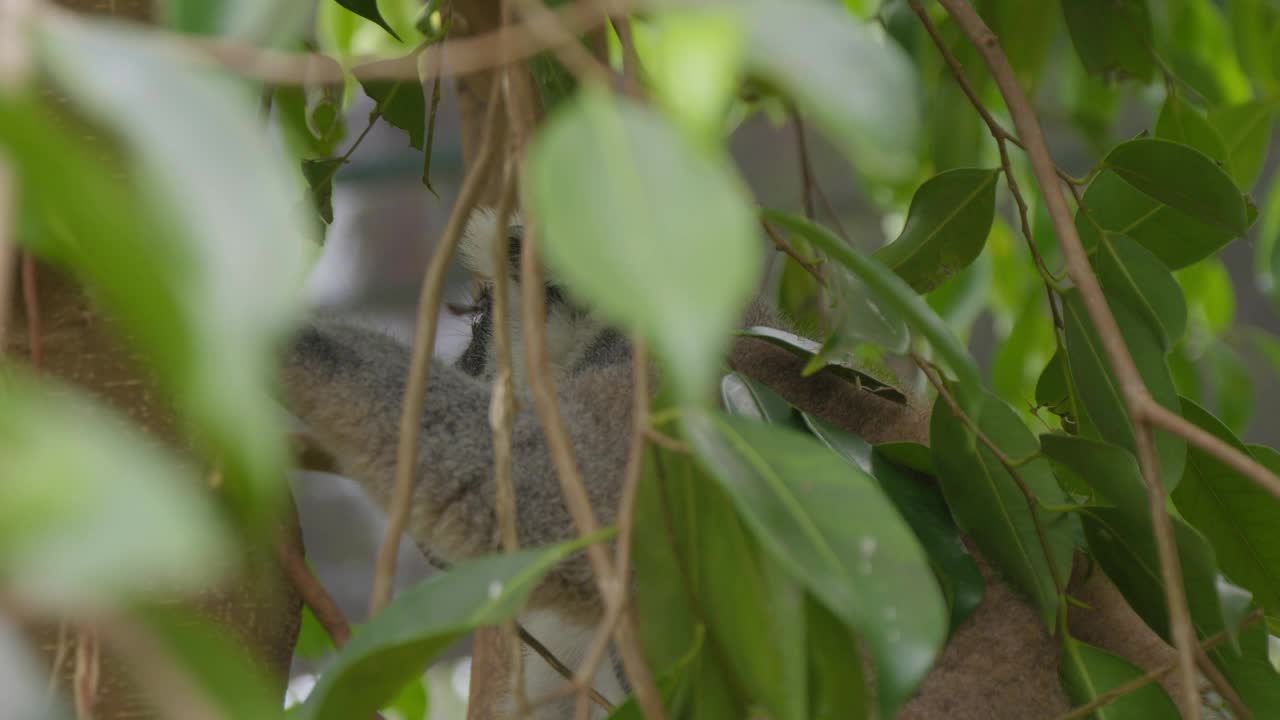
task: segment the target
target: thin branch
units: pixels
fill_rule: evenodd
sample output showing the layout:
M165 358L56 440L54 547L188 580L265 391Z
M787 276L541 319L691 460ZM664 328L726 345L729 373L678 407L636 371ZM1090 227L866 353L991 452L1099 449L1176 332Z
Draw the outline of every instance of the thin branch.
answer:
M1109 690L1088 703L1058 716L1052 720L1078 720L1089 716L1099 709L1150 684L1158 681L1178 668L1178 661L1174 661L1141 676ZM1229 636L1225 630L1211 636L1198 646L1200 650L1206 652L1212 650L1226 641ZM1262 617L1262 610L1255 610L1239 625L1239 630L1246 629ZM1197 696L1197 706L1200 701Z
M1147 421L1183 439L1199 448L1248 478L1267 492L1280 499L1280 480L1263 466L1216 436L1204 430L1155 402L1150 400L1143 408L1142 417Z
M541 657L568 682L564 685L529 703L530 710L579 692L579 689L574 681L573 671L569 668L538 640L522 627L517 626L520 639ZM613 710L614 706L596 690L589 686L585 692L598 706L608 712Z
M311 610L317 621L326 632L335 648L340 648L352 637L349 623L333 598L315 576L306 562L304 547L295 538L287 537L278 542L277 557L286 578L304 603Z
M400 540L408 521L417 457L418 445L445 277L467 220L479 197L488 176L495 152L500 83L494 83L489 102L490 109L474 164L467 174L445 230L425 275L422 286L416 322L412 360L406 384L399 433L395 481L388 513L389 521L377 558L374 582L370 603L370 617L376 615L390 598Z
M16 181L10 164L0 156L0 354L5 350L7 334L13 299L13 282L15 275L15 259L17 252L15 248L14 233L16 222Z
M21 262L21 280L27 328L29 357L32 367L38 369L43 366L43 335L41 314L38 294L37 271L34 257L30 251L23 251Z
M96 632L92 627L85 626L78 629L74 670L72 685L75 711L77 720L92 720L98 692L100 672L100 651Z
M616 0L611 0L612 12L615 16L611 23L618 37L622 52L622 79L624 92L630 97L637 99L643 95L643 87L639 79L640 62L634 44L634 38L630 19Z
M933 365L920 356L913 353L912 358L928 380L935 388L954 414L998 460L1021 491L1029 510L1045 560L1056 589L1060 594L1067 588L1062 579L1062 575L1055 561L1047 535L1040 517L1039 507L1040 501L1016 469L1028 460L1012 460L977 425L964 411L948 390Z
M802 204L806 218L811 222L815 221L814 197L816 182L812 169L808 150L805 129L800 113L796 108L791 107L790 111L802 186Z
M909 0L910 7L917 16L948 66L955 81L985 123L993 139L996 143L1008 190L1015 202L1021 230L1036 267L1043 279L1055 327L1062 327L1063 323L1056 302L1052 276L1034 240L1030 224L1028 206L1019 188L1007 145L1009 141L1022 148L1021 143L990 114L966 76L963 67L942 38L932 21L917 0Z
M548 9L541 0L513 0L520 15L526 21L524 26L535 39L552 50L560 62L581 82L591 83L599 87L608 85L611 73L585 48L578 38L581 33L571 31L557 14ZM596 4L595 9L600 24L607 20L607 16Z
M493 329L498 367L494 381L490 409L490 424L494 443L496 508L502 547L505 552L515 552L519 547L513 472L512 443L515 409L510 308L508 266L509 262L508 223L515 202L516 184L514 161L508 160L504 165L502 189L497 210L494 236L491 240L491 262L494 269L492 296ZM517 638L515 620L503 624L511 654L514 698L519 719L530 716L529 699L525 688L523 648Z
M564 31L564 35L546 36L535 31L533 22L500 27L488 33L433 44L422 52L434 56L429 63L430 75L419 77L417 58L415 54L392 60L369 58L370 62L352 66L347 71L359 81L384 80L428 80L435 77L452 78L490 69L500 64L497 59L501 50L513 61L523 60L570 41L577 43L576 37L602 25L608 17L592 2L581 1L563 8L547 12ZM284 52L259 48L221 38L196 37L152 29L152 33L159 35L180 46L190 48L232 72L270 85L337 84L346 81L343 69L330 58L316 53ZM619 12L640 6L640 0L613 0ZM71 12L43 3L40 11L73 16Z
M1231 709L1235 720L1252 720L1253 714L1227 679L1213 663L1203 648L1198 646L1196 654L1197 666L1210 683Z
M777 250L791 257L803 269L816 279L821 286L826 286L826 279L821 265L806 259L792 246L785 239L771 224L762 220L761 224Z
M623 609L628 602L627 581L630 575L631 545L634 529L634 516L636 499L643 468L650 408L649 367L647 347L639 336L633 338L633 372L632 435L617 516L619 532L615 554L615 577L617 581L612 584L612 595L605 598L606 609L604 618L600 623L578 670L576 680L580 683L590 683L600 665L608 648L608 641L621 617ZM579 703L578 720L583 720L585 706Z
M545 340L545 281L538 257L536 225L531 222L532 216L525 213L524 245L521 252L522 316L529 381L537 410L560 482L562 493L579 534L586 535L596 532L599 526L587 495L560 410ZM656 685L634 638L626 629L626 622L619 624L615 634L626 672L646 717L660 720L666 717ZM592 544L586 549L602 598L609 598L620 583L604 548L598 544Z
M1099 283L1091 268L1058 182L1057 168L1050 154L1038 120L995 36L970 5L962 0L939 0L982 56L1009 110L1043 195L1065 258L1067 270L1103 343L1110 364L1122 388L1126 407L1134 424L1137 455L1147 490L1168 606L1173 639L1179 655L1179 668L1186 706L1191 714L1190 720L1199 720L1200 714L1195 688L1194 633L1182 581L1182 575L1159 473L1158 460L1150 430L1141 410L1152 401L1102 293Z

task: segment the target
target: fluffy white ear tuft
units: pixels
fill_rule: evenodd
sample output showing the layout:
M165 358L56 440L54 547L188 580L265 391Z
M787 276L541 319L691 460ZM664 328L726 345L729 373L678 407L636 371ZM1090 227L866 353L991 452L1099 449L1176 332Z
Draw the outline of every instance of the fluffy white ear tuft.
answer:
M464 230L459 249L464 266L486 279L491 280L495 274L492 259L492 244L499 220L495 209L491 207L476 207L471 213ZM513 211L506 222L508 227L522 225L518 211ZM510 268L504 268L509 274ZM504 239L507 234L504 229Z

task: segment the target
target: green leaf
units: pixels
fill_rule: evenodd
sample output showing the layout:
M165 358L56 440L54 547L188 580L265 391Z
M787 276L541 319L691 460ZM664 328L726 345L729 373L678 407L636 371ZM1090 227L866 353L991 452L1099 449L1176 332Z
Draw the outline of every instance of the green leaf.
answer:
M1099 241L1099 228L1131 237L1152 252L1172 270L1190 265L1211 255L1236 237L1236 233L1209 225L1143 192L1109 170L1102 170L1090 184L1083 197L1083 207L1076 217L1076 228L1087 250L1092 251Z
M1186 297L1191 330L1190 337L1204 343L1206 334L1209 338L1219 337L1231 328L1235 317L1235 288L1223 262L1218 258L1212 258L1179 271L1176 277Z
M339 168L347 162L342 158L325 158L316 160L308 159L302 160L302 173L309 186L320 217L327 224L331 224L333 220L332 196L333 190L333 180Z
M197 444L220 464L226 493L251 520L264 521L283 489L288 456L279 409L271 397L278 344L292 329L301 310L306 261L311 249L297 197L296 177L262 131L256 96L193 53L126 25L92 24L65 15L41 17L41 47L47 70L67 91L80 110L101 123L123 142L138 176L127 183L105 165L90 160L103 154L41 109L20 100L0 101L0 135L17 167L23 187L44 211L51 231L32 249L72 268L143 354L197 437ZM165 112L138 112L153 103L158 91L167 99Z
M1157 41L1157 48L1172 74L1183 84L1191 87L1210 105L1247 101L1252 95L1252 89L1239 64L1226 23L1218 3L1208 0L1186 0L1167 7L1168 18L1162 25L1169 29Z
M657 683L664 707L673 712L677 718L691 684L690 679L703 652L705 633L700 625L694 635L694 641L687 653L659 675ZM637 699L632 695L608 716L608 720L644 720L644 716Z
M582 91L544 124L530 146L525 175L528 198L541 227L549 269L568 289L613 323L638 330L649 340L684 400L704 403L729 342L729 335L755 288L762 262L747 191L723 155L704 152L646 107L596 91Z
M1135 436L1120 386L1112 371L1108 357L1075 289L1065 295L1063 303L1068 366L1075 391L1099 436L1136 453ZM1140 375L1155 401L1175 413L1179 410L1178 398L1165 358L1165 352L1155 331L1119 297L1107 295L1108 304ZM1185 465L1186 443L1169 433L1156 432L1155 440L1162 483L1169 492L1177 485Z
M745 47L748 70L781 88L845 155L861 174L887 182L903 182L915 172L917 147L922 130L917 76L907 55L898 45L877 36L870 24L859 24L838 6L830 3L796 3L783 0L745 0L724 5L740 15L747 32Z
M847 461L873 477L881 490L892 502L920 541L936 570L935 574L951 609L950 626L953 630L978 606L985 591L985 581L961 540L960 534L941 495L934 487L936 481L924 474L932 475L928 448L910 443L897 443L895 447L877 446L874 451L863 439L816 417L804 414L804 423L817 438ZM918 466L927 465L923 471Z
M1140 191L1212 227L1239 236L1245 233L1249 225L1244 200L1230 177L1211 160L1195 150L1174 142L1156 139L1137 139L1118 145L1103 161L1103 167L1109 169Z
M1069 369L1064 359L1062 351L1057 350L1041 372L1035 388L1035 401L1037 406L1046 408L1052 413L1062 418L1065 426L1068 422L1075 424L1076 420L1068 378Z
M1261 90L1274 94L1279 87L1280 75L1272 61L1272 36L1280 24L1280 6L1269 0L1231 0L1227 5L1228 20L1232 34L1236 51L1243 69Z
M966 341L975 323L987 309L988 297L992 294L994 278L994 265L990 253L981 254L969 267L948 279L926 295L926 301L958 336L962 342Z
M966 388L980 388L982 384L974 359L941 319L904 281L881 263L854 250L829 231L796 216L765 209L764 214L766 219L802 236L820 250L861 279L877 298L904 316L915 331L928 340L957 377L959 386ZM963 406L969 396L967 392L960 397Z
M973 262L981 252L989 234L994 214L996 180L999 176L999 170L957 169L942 173L926 181L913 196L904 229L895 241L877 251L873 257L892 269L919 293L926 293Z
M1193 148L1213 160L1229 167L1230 156L1224 139L1210 122L1196 109L1191 106L1176 93L1170 92L1157 118L1155 133L1156 137L1166 139Z
M720 590L713 585L738 568L736 560L728 568L710 567L699 561L702 536L716 537L716 531L731 522L739 526L731 508L691 455L651 446L646 453L644 470L637 496L635 534L632 545L637 582L636 601L643 650L650 665L666 676L677 674L676 667L687 666L677 688L696 688L692 698L675 697L669 709L675 717L680 716L682 703L693 698L705 712L715 712L714 717L735 717L745 714L744 701L734 687L740 685L726 662L715 661L722 655L716 640L708 631L710 620L699 597ZM645 582L645 578L663 578L669 581Z
M1148 80L1156 67L1149 48L1152 44L1151 19L1146 0L1063 0L1062 5L1067 27L1076 51L1087 70L1094 75L1108 75L1119 72L1125 73L1140 81Z
M389 123L408 133L410 147L423 151L425 139L426 105L423 86L416 78L408 80L362 80L361 85L367 95L376 102L375 115L370 117L372 123L378 114ZM365 64L355 68L355 71L370 69L380 65L391 66L404 63L405 57Z
M1280 245L1280 182L1273 182L1263 205L1262 218L1257 234L1257 242L1254 263L1254 270L1259 288L1268 294L1273 303L1280 304L1280 252L1276 252Z
M1225 143L1230 172L1238 187L1247 191L1254 185L1262 169L1270 139L1272 125L1275 117L1275 104L1255 101L1209 109L1208 121L1220 134Z
M806 638L809 649L808 672L810 719L815 720L862 720L868 717L871 699L863 669L863 662L857 637L832 613L809 596L806 600Z
M572 553L602 538L598 535L571 542L467 561L400 594L343 647L298 712L300 720L367 717L396 697L403 686L419 675L433 657L464 635L481 626L496 624L513 616L544 575Z
M154 594L193 591L214 580L229 567L231 543L201 487L201 479L181 461L118 416L69 387L50 381L41 381L14 366L0 365L0 512L0 586L38 607L85 608Z
M876 486L874 479L824 449L812 438L790 430L734 418L700 412L685 415L686 434L702 462L719 481L761 546L808 588L823 605L869 644L876 665L882 712L890 717L922 681L945 635L945 608L919 542Z
M942 492L960 529L972 537L984 554L1014 586L1033 600L1048 628L1054 626L1061 590L1054 583L1055 574L1064 583L1070 571L1074 539L1069 515L1046 512L1038 503L1061 506L1067 500L1054 478L1048 462L1039 457L1017 467L1018 475L1038 501L1034 510L1016 482L987 447L977 442L973 434L941 399L935 402L930 425L933 458ZM1026 458L1040 450L1035 438L1014 410L992 394L984 392L971 419L1010 459ZM1032 512L1038 517L1048 548L1043 546Z
M1125 512L1133 524L1149 523L1147 508L1147 494L1135 456L1121 447L1098 440L1083 437L1051 433L1040 436L1041 447L1045 455L1055 463L1062 465L1086 481L1103 501Z
M383 17L377 5L377 0L334 0L339 5L379 26L399 42L400 38Z
M835 374L863 390L900 404L906 404L906 397L901 390L870 374L856 367L853 358L846 355L829 358L827 363L820 369ZM741 336L759 339L786 350L799 357L812 359L820 353L821 347L818 343L798 335L774 328L762 326L753 326L739 332Z
M792 406L783 398L767 386L738 373L729 373L722 378L720 387L722 404L727 412L735 416L759 420L772 424L795 425Z
M1219 566L1229 579L1252 592L1256 601L1270 614L1280 614L1280 501L1214 456L1192 445L1189 449L1186 473L1173 498L1184 518L1195 526L1213 544ZM1181 412L1187 420L1243 453L1248 453L1243 444L1220 422L1204 409L1184 399Z
M869 343L895 354L905 353L910 345L910 334L905 321L893 307L887 307L877 301L875 293L859 278L840 267L831 267L827 273L828 290L833 298L829 313L830 323L834 329L823 344L822 349L806 369L806 373L815 371L835 358L847 355L864 343Z
M669 114L695 137L707 144L722 142L725 113L740 83L745 39L741 19L722 11L683 8L668 10L657 16L652 24L652 47L645 65L646 76L656 99Z
M1144 675L1144 671L1124 659L1064 634L1059 670L1061 678L1074 706L1082 706L1094 701L1109 691ZM1177 718L1180 711L1159 683L1151 683L1122 696L1089 715L1098 720L1122 720L1128 718Z
M266 680L270 676L268 669L248 654L243 646L229 636L227 629L193 613L172 607L152 606L135 613L139 621L181 668L191 673L208 696L225 714L219 716L241 720L255 720L280 716L280 701Z
M1255 394L1249 370L1240 354L1229 345L1223 343L1211 344L1207 349L1207 357L1210 363L1213 379L1217 413L1221 422L1234 433L1243 435L1254 412Z
M1108 296L1114 296L1127 306L1136 310L1160 339L1163 348L1168 351L1181 340L1186 329L1187 309L1181 288L1167 268L1155 255L1135 241L1123 235L1104 233L1094 256L1094 265L1099 280Z
M1017 407L1026 407L1033 395L1037 380L1046 362L1050 361L1056 351L1052 317L1048 311L1044 289L1038 284L1027 289L1027 301L1022 303L1010 332L997 346L995 357L992 367L992 389L1004 399Z
M164 25L183 33L224 36L257 47L283 48L294 44L302 34L310 17L310 2L306 0L231 0L223 2L207 2L203 0L167 0L158 4Z

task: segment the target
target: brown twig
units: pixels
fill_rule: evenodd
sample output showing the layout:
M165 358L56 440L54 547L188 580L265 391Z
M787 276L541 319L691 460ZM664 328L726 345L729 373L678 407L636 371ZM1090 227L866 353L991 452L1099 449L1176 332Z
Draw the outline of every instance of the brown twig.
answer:
M1066 261L1067 272L1077 289L1102 342L1110 364L1122 389L1126 407L1134 424L1136 450L1147 490L1166 595L1174 644L1178 652L1180 680L1183 684L1184 702L1191 714L1190 720L1199 720L1200 714L1195 688L1194 633L1184 590L1182 574L1159 473L1159 463L1149 425L1143 411L1146 406L1154 403L1131 356L1090 265L1058 183L1057 167L1050 154L1038 120L994 34L968 3L961 0L939 0L984 59L1007 106L1044 198Z
M777 250L791 257L803 269L816 279L821 286L826 286L825 275L821 265L806 259L788 243L784 237L769 223L762 220L761 224Z
M335 648L341 648L351 637L350 625L345 616L332 597L311 570L306 561L304 547L293 537L286 537L279 542L277 548L277 558L285 577L328 635Z
M576 37L602 24L607 18L595 3L581 1L563 8L548 12L564 30L564 35L547 36L536 31L533 22L502 27L488 33L436 43L422 52L441 56L430 61L431 75L419 77L417 57L413 54L393 60L354 65L348 70L358 81L385 80L428 80L435 77L450 78L466 75L498 66L499 51L504 51L512 61L523 60L568 41L577 42ZM195 37L151 29L151 33L164 36L179 46L191 48L232 72L270 85L335 84L345 82L343 69L326 56L313 53L294 53L263 49L224 39ZM620 11L640 4L635 0L614 0ZM68 12L43 3L42 12L72 15Z
M605 598L605 615L598 627L576 675L576 683L590 684L608 648L608 642L622 616L623 609L629 601L628 580L630 575L631 545L634 528L634 515L637 493L643 469L650 409L649 366L647 348L638 336L633 339L633 382L632 435L617 516L619 532L615 554L614 582L611 595ZM586 704L580 701L577 715L579 720L586 720Z
M496 136L500 83L493 83L489 104L490 109L474 164L467 174L445 230L424 277L416 320L412 360L406 384L399 433L395 482L388 514L389 522L377 557L375 577L370 602L370 617L376 615L390 598L400 540L408 521L417 456L419 433L424 408L445 277L467 220L480 195L492 164Z
M922 357L913 353L912 358L928 380L935 388L954 414L998 460L1023 494L1031 516L1044 557L1057 592L1061 593L1067 588L1051 551L1051 547L1039 513L1039 500L1017 470L1020 463L1008 457L998 445L986 435L964 411L948 390L934 366Z
M508 291L509 275L506 269L509 263L508 222L515 203L516 179L514 161L509 159L504 164L502 188L497 209L494 236L491 240L491 262L494 269L492 296L493 329L498 367L494 381L490 410L490 423L494 445L496 504L501 544L505 552L515 552L519 547L515 493L513 479L512 442L515 411L510 306ZM513 690L518 718L529 717L530 709L525 685L523 648L518 640L516 624L514 620L503 624L511 652Z
M1179 668L1176 660L1161 667L1148 672L1141 676L1109 690L1088 703L1056 717L1052 720L1078 720L1092 715L1095 711L1164 677ZM1229 636L1226 630L1213 634L1197 647L1205 652L1212 650L1226 641ZM1255 610L1239 625L1239 630L1246 629L1262 617L1262 610ZM1197 696L1197 706L1200 701Z
M643 429L647 439L654 444L670 451L682 454L688 454L692 451L687 443L671 437L650 426Z
M1143 406L1143 418L1148 422L1180 437L1241 473L1267 492L1280 499L1280 480L1263 466L1216 436L1191 423L1181 416L1152 401Z
M643 96L643 86L639 79L640 62L636 51L630 18L626 16L625 11L616 7L613 11L615 16L611 23L618 37L622 52L622 78L623 90L626 95L637 100ZM611 0L610 5L618 5L615 0Z
M992 116L969 81L963 67L947 45L934 24L917 0L909 0L909 5L920 21L946 63L955 81L988 128L989 133L996 143L1008 190L1016 205L1020 228L1035 264L1044 281L1051 313L1056 327L1062 327L1063 323L1057 305L1050 271L1034 241L1029 219L1028 206L1019 188L1007 144L1012 143L1021 148L1022 143Z
M805 216L810 222L814 222L816 218L814 204L814 193L816 184L808 151L805 129L800 113L796 108L790 107L790 113L795 140L796 151L802 188L802 204Z
M542 289L546 284L538 257L536 227L527 211L524 215L526 223L521 258L522 316L529 381L537 410L560 482L562 493L579 534L586 535L595 533L599 526L587 495L560 410L545 340L545 298ZM635 640L627 630L628 623L621 622L615 633L625 669L646 717L660 720L667 717L656 686ZM606 551L600 544L592 544L586 549L602 598L609 598L622 582L616 575Z
M580 81L601 87L608 85L611 73L585 48L578 38L579 33L572 32L557 14L548 9L541 0L512 0L521 17L525 20L525 27L535 40L550 48L564 67ZM596 3L595 9L601 25L607 18Z
M75 711L77 720L92 720L94 716L94 707L96 703L100 672L100 652L96 631L88 626L83 626L77 630L77 640L73 682L73 694Z

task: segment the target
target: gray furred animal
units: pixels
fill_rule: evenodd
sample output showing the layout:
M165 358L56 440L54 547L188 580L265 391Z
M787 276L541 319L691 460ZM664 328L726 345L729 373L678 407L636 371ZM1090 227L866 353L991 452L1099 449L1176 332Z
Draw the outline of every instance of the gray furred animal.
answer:
M456 364L433 360L419 448L409 533L426 555L448 564L497 551L500 545L495 506L494 465L489 416L495 361L490 310L494 272L508 272L515 281L520 239L518 219L509 227L510 268L492 268L489 249L497 227L493 212L479 209L470 220L461 249L464 260L482 280L473 311L473 340ZM401 401L411 351L399 341L372 330L332 321L317 321L296 336L284 367L290 406L308 427L314 440L384 508L389 502L393 480ZM1057 677L1058 647L1028 603L982 565L989 586L982 605L955 632L918 695L901 711L899 718L1003 719L1051 717L1070 708ZM594 511L604 524L614 519L631 428L631 352L624 337L547 285L547 338L563 413ZM895 440L927 441L927 418L919 409L889 402L826 372L802 379L803 360L766 342L739 337L729 353L729 366L774 388L789 401L872 442ZM574 530L524 379L517 326L513 329L518 410L513 429L513 457L520 544L544 545L573 537ZM602 609L585 558L579 556L557 568L533 594L520 622L571 668L580 660ZM1071 608L1072 633L1149 669L1169 661L1170 649L1144 627L1106 579L1081 573L1072 590L1091 601L1092 609ZM531 698L556 688L563 680L538 657L526 652L526 689ZM615 703L627 693L615 663L604 666L595 678L596 689ZM778 320L758 303L747 311L743 325L778 325ZM572 702L541 708L537 720L572 718ZM513 317L517 316L518 284L510 283Z

